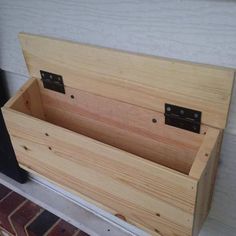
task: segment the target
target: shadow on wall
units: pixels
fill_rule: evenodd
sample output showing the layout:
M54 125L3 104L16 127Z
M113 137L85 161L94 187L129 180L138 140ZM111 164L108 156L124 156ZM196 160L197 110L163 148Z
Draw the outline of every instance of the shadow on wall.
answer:
M2 107L8 99L9 95L7 92L7 89L6 78L3 71L0 68L0 107Z

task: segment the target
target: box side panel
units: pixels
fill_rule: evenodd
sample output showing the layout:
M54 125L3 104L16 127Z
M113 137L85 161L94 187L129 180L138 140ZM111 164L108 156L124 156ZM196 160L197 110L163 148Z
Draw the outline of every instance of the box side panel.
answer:
M191 235L192 230L194 206L196 193L197 181L191 179L184 175L140 158L136 156L112 147L62 128L17 112L13 114L5 110L3 115L6 117L7 125L19 163L27 168L53 181L67 189L77 194L114 214L120 214L124 216L127 221L151 232L155 235L159 235L158 232L162 235L173 236Z
M204 133L207 129L206 125L201 127L201 134L198 134L166 125L165 124L165 118L162 113L119 101L103 97L65 86L66 94L59 93L45 89L40 82L42 102L47 121L71 130L113 146L153 161L160 164L179 171L188 174L204 137Z
M45 120L45 117L43 109L40 91L39 84L37 79L29 79L17 92L15 96L10 99L5 105L4 107L19 111L29 115L40 119Z
M210 139L205 139L198 153L197 158L201 158L201 162L197 161L198 165L195 163L194 169L190 170L190 176L200 179L198 181L198 187L195 208L194 221L193 236L197 236L209 212L211 204L215 181L217 171L217 167L219 158L222 138L222 132L213 129L208 131L211 133L209 136ZM214 143L213 147L210 145ZM201 175L200 173L201 170Z
M42 37L33 35L21 34L20 38L27 66L31 77L41 78L39 70L43 70L62 75L66 85L70 87L79 89L144 107L164 113L164 104L169 103L201 111L203 123L209 125L220 128L224 128L226 124L234 75L234 70L217 67L207 66L181 62L176 60L171 60L134 54L108 49Z
M203 173L207 167L208 163L211 160L212 156L217 148L217 150L219 149L218 142L219 144L219 139L221 136L221 131L217 129L209 127L208 128L205 135L200 147L198 151L190 171L188 175L196 179L200 179Z

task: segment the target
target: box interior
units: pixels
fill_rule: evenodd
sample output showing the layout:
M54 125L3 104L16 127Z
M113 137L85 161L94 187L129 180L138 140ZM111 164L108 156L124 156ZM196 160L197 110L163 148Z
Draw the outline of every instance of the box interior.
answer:
M42 82L37 79L31 79L31 82L22 89L9 108L40 119L89 137L104 143L123 150L188 175L207 130L207 126L202 126L200 134L198 134L170 126L165 125L164 116L162 113L151 110L134 105L111 99L65 86L66 93L64 94L49 90L44 88Z

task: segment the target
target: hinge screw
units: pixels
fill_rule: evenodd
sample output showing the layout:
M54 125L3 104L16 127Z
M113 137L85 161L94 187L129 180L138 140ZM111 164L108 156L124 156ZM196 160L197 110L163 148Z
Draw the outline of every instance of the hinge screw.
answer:
M171 111L171 107L167 107L166 109L169 113Z

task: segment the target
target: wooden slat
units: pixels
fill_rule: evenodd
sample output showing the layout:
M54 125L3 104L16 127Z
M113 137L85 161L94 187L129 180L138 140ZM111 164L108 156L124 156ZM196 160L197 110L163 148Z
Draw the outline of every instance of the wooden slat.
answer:
M206 136L200 149L198 153L195 161L189 175L195 178L199 178L198 184L198 188L195 206L193 236L197 236L209 212L211 204L213 190L215 181L216 171L216 167L218 162L219 156L220 144L222 137L221 133L218 130L211 128L208 129Z
M5 105L5 107L11 108L13 109L24 113L40 119L45 120L44 112L43 110L41 96L38 81L34 79L29 79L20 89L15 95L15 96L10 99Z
M227 117L234 75L234 70L186 63L177 61L139 55L118 51L52 39L32 35L20 34L20 38L25 58L31 77L35 77L40 78L39 70L44 70L60 74L63 76L65 84L71 87L144 107L164 113L164 103L171 103L202 111L202 123L220 128L225 128Z
M190 235L193 222L193 212L196 194L197 181L179 173L120 150L62 128L58 129L58 127L48 123L5 108L3 111L7 126L10 133L17 157L20 164L55 182L80 195L99 206L113 213L118 213L124 216L129 222L141 227L151 230L155 236L155 228L162 235Z
M164 115L160 113L145 109L140 107L98 96L74 89L66 87L66 95L51 91L43 88L40 82L43 106L47 121L57 125L71 130L127 151L184 173L188 174L196 154L200 146L204 136L172 127L164 124ZM203 126L201 133L206 132L206 127ZM152 119L156 119L156 123L153 123Z
M218 141L220 133L220 131L216 129L212 128L209 128L206 133L205 137L201 146L196 156L190 171L189 175L197 179L200 179L205 169L208 164L211 155L214 155L214 153L218 146Z

